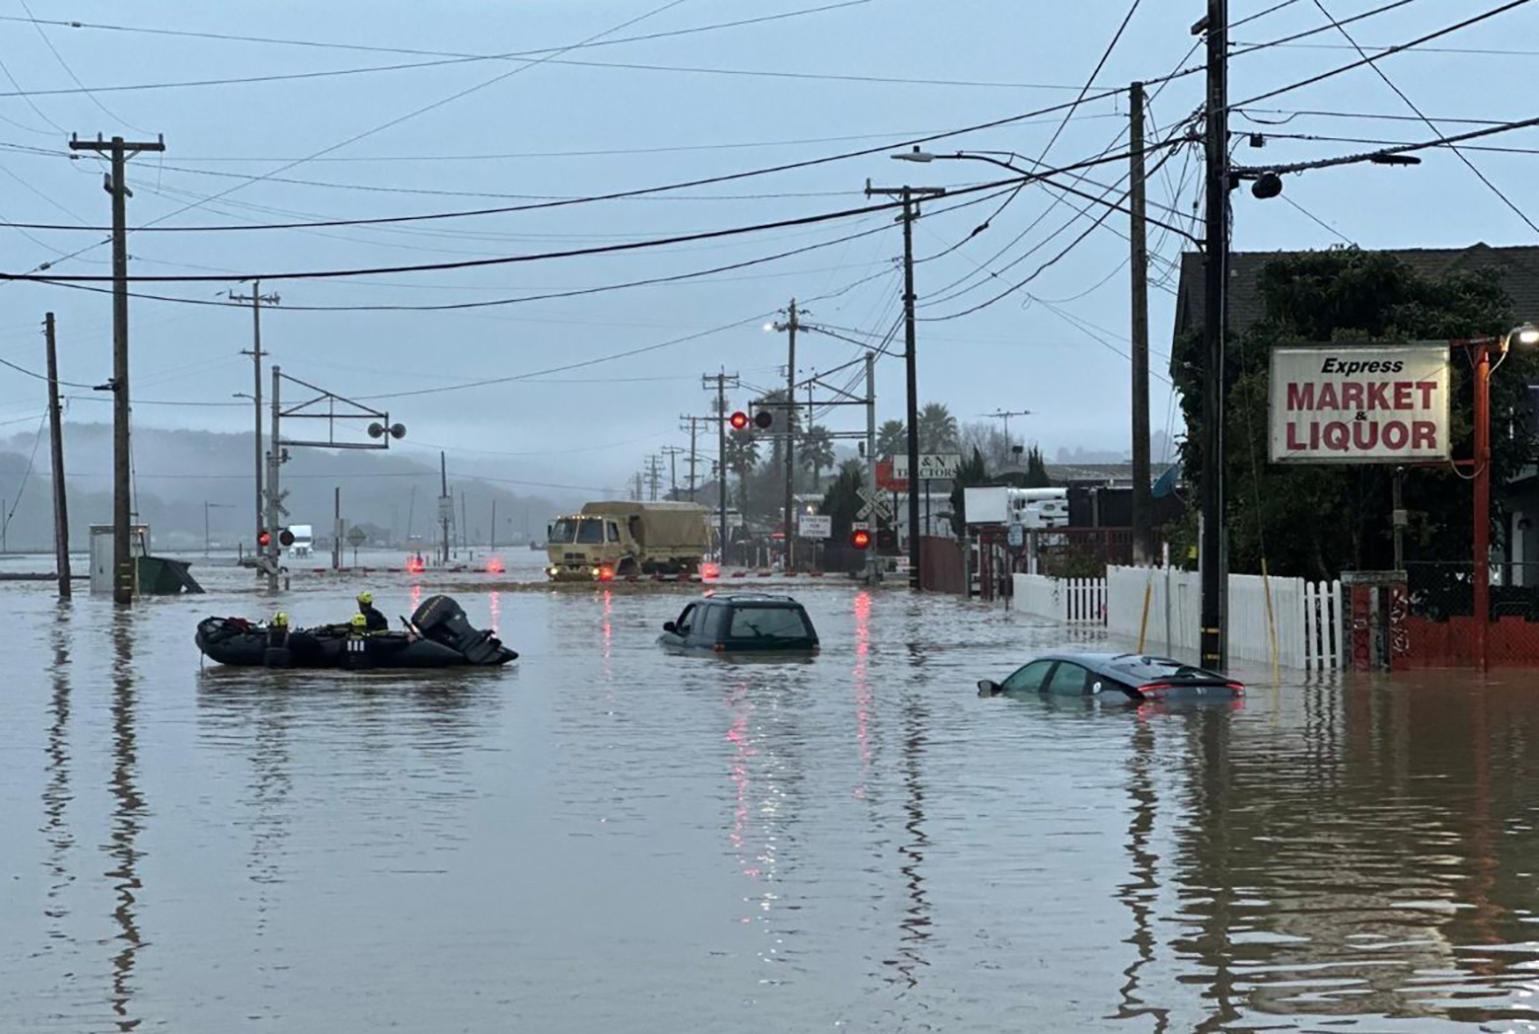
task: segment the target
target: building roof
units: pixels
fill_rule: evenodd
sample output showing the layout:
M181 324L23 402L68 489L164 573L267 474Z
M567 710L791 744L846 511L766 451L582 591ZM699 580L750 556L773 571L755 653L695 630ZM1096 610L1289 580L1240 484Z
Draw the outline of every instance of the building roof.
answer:
M1439 277L1451 272L1470 272L1494 268L1501 272L1501 285L1511 299L1518 319L1539 319L1539 246L1493 247L1481 242L1464 248L1440 249L1363 249L1372 253L1392 255L1425 277ZM1229 324L1231 332L1241 332L1260 320L1264 314L1258 279L1263 266L1275 260L1300 255L1307 251L1275 251L1271 252L1232 252L1230 257ZM1183 253L1174 330L1176 337L1202 327L1205 300L1203 254Z
M1046 464L1046 470L1054 485L1089 484L1132 484L1132 463L1104 464Z

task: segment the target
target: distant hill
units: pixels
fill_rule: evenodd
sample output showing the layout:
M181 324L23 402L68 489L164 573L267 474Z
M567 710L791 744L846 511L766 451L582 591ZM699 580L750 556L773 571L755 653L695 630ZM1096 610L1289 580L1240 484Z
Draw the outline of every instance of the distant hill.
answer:
M149 524L156 547L169 550L202 549L206 501L211 539L229 549L238 540L250 545L255 533L252 435L141 427L134 433L135 497L139 519ZM334 490L340 486L342 515L351 524L371 524L393 542L404 542L408 531L431 540L436 536L440 480L436 453L398 447L388 451L293 449L282 475L290 523L310 523L321 536L330 535ZM599 493L532 489L497 482L517 479L518 471L492 461L471 461L449 456L449 485L458 518L463 495L470 540L487 542L495 500L498 542L523 542L527 533L539 541L551 516ZM0 495L5 513L13 513L6 529L6 547L12 550L48 549L53 541L49 441L28 431L0 441ZM64 438L72 548L86 548L90 525L111 522L111 429L109 424L66 424Z

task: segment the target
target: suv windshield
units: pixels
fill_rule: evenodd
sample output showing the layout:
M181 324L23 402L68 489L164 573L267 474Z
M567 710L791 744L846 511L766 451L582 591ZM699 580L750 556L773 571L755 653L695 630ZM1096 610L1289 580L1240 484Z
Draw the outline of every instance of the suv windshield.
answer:
M811 634L799 608L787 607L751 606L734 608L728 635L734 639L811 639Z

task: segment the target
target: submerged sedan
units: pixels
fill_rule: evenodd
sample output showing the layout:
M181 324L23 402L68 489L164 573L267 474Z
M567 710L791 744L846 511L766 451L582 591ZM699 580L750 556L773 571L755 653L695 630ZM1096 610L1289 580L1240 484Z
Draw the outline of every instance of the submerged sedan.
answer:
M1244 695L1244 685L1234 679L1167 658L1133 654L1073 652L1043 655L1027 663L1000 682L985 680L978 682L979 696L1034 693L1052 696L1121 697L1133 702L1231 699Z

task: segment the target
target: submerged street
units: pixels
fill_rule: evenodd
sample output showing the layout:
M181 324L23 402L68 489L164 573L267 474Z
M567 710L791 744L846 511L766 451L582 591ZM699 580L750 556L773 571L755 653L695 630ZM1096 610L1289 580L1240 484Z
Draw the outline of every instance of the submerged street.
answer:
M519 565L490 592L469 576L438 575L478 624L493 624L522 658L508 669L361 674L201 668L191 629L205 613L260 614L247 571L205 570L209 596L144 600L130 611L88 594L59 605L46 584L11 587L13 676L0 700L0 807L7 829L0 908L0 1029L38 1029L761 1030L1322 1029L1425 1031L1472 1020L1488 1031L1533 1029L1539 890L1531 872L1539 782L1539 704L1521 675L1328 685L1252 671L1244 706L1158 710L977 696L974 685L1075 634L979 604L827 580L794 584L823 640L814 661L736 662L664 654L655 637L696 589L643 587L552 591ZM300 579L282 601L300 624L344 617L361 580L318 575ZM392 572L367 582L392 618L440 583Z

